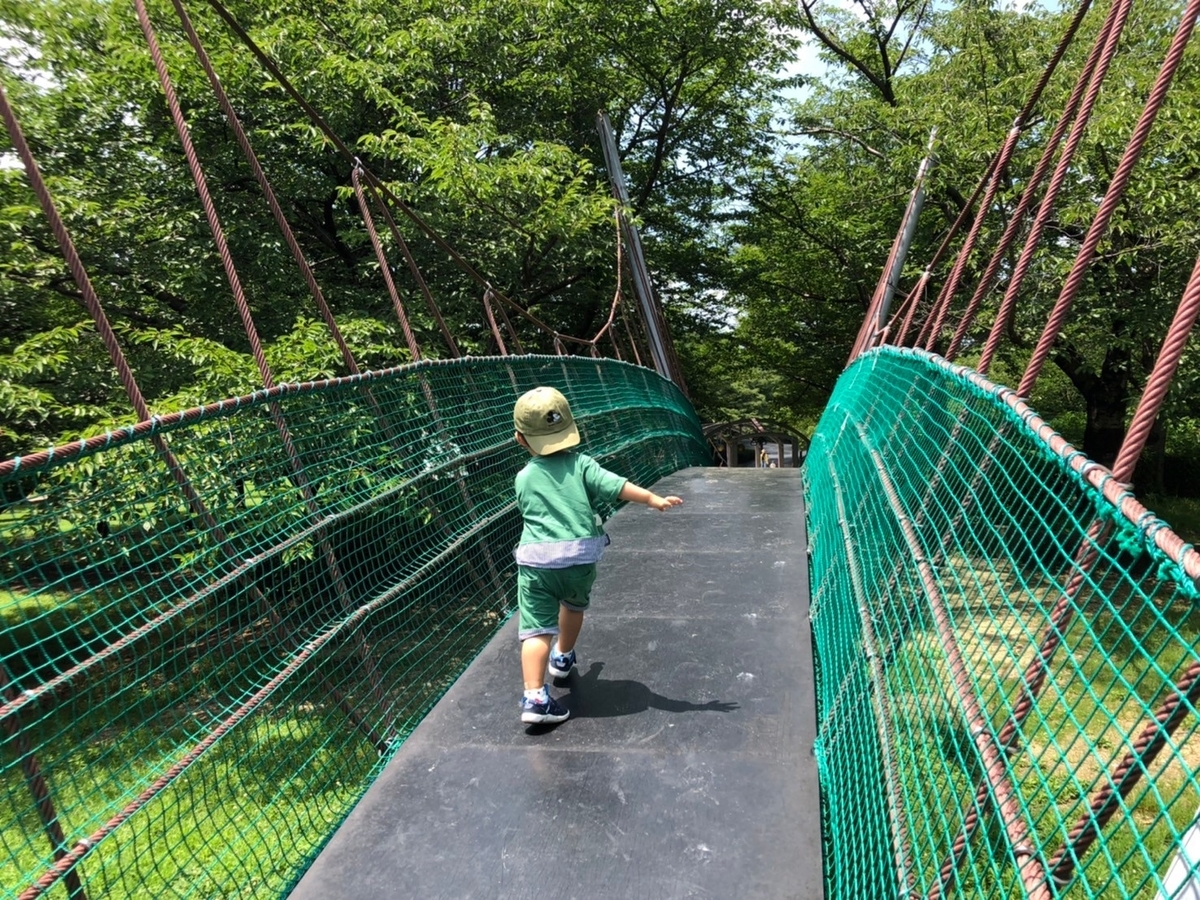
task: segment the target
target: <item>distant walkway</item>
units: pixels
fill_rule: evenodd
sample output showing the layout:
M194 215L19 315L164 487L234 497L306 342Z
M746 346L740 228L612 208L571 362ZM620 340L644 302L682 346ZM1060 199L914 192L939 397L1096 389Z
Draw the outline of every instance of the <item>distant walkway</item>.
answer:
M813 746L815 726L804 509L798 469L708 469L683 470L657 483L656 492L684 496L685 506L662 514L629 504L605 526L611 537L579 645L580 667L570 680L550 690L572 710L572 718L558 727L522 726L518 713L520 677L515 618L503 628L402 747L293 892L294 900L357 898L608 900L707 898L718 900L818 900L822 895L819 801Z

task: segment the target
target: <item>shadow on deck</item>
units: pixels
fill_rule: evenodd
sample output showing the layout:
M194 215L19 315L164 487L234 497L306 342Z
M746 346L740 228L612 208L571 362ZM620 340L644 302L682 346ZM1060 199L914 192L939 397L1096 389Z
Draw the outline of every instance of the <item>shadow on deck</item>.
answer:
M639 897L798 900L822 898L819 794L813 748L815 721L804 506L798 469L709 469L683 470L657 483L656 491L684 496L685 506L661 514L630 504L606 524L613 541L602 563L579 646L579 669L550 690L573 712L559 727L523 726L519 720L520 673L515 618L509 621L406 742L295 888L291 900L346 898L562 898L628 900Z

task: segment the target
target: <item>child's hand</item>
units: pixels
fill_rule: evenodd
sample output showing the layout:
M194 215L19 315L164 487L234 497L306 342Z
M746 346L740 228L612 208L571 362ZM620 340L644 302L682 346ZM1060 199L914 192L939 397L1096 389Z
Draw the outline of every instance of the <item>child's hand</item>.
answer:
M671 495L672 496L662 497L653 493L648 503L650 507L659 511L664 511L671 507L680 505L684 502L680 497Z

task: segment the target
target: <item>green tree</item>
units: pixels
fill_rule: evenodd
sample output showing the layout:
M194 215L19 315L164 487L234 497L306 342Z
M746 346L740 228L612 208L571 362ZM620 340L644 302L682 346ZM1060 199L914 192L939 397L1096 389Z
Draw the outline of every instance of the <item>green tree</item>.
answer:
M785 52L772 7L745 2L637 4L476 2L451 7L426 1L271 2L231 3L232 11L367 165L498 288L563 333L590 336L606 318L616 276L612 202L601 171L594 115L604 107L614 118L659 282L668 296L689 297L711 223L723 215L722 181L763 138L760 111ZM153 408L257 385L230 294L131 6L95 0L0 1L4 85ZM90 376L109 367L19 167L0 167L0 224L9 239L1 262L0 309L12 325L0 340L0 456L22 451L129 417L115 376ZM407 358L350 183L350 168L211 10L190 3L192 17L340 323L367 343L353 348L373 365ZM151 14L260 330L268 344L308 345L315 311L167 0L150 0ZM406 239L464 350L492 351L481 308L482 288L462 274L442 249L401 218ZM439 334L386 231L391 264L423 346L438 354ZM527 349L551 351L551 337L524 331Z
M736 241L733 305L741 310L737 332L746 345L790 368L796 403L818 406L842 367L891 243L930 129L938 127L937 164L902 285L911 286L977 183L1066 27L1069 13L965 4L934 10L918 6L865 7L864 17L849 17L815 4L805 4L806 26L824 53L829 71L789 113L794 147L780 158L763 161L743 182L750 213L733 230ZM1194 150L1191 140L1197 87L1195 53L1190 52L1126 198L1118 211L1052 359L1075 389L1085 452L1110 462L1196 253ZM1020 296L1019 315L1005 353L1009 371L1020 372L1109 181L1173 31L1178 9L1159 4L1141 8L1130 25L1066 189ZM979 248L968 263L950 320L952 326L970 295L1060 112L1106 9L1092 10L1042 100L982 226ZM963 348L968 361L990 324L1015 255L1001 269L1001 280ZM931 282L929 295L935 296L950 266L944 263Z

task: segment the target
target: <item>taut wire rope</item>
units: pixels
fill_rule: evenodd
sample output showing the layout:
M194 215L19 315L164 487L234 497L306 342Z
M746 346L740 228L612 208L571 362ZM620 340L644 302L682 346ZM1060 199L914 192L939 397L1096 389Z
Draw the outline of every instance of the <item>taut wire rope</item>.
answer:
M385 198L388 204L398 209L426 235L433 243L449 255L456 265L485 290L491 289L495 300L508 307L546 333L554 338L557 351L565 340L583 346L591 346L591 341L560 333L508 297L485 278L427 222L393 192L370 169L365 166L336 133L316 108L308 102L267 53L263 51L220 0L207 0L210 6L276 80L280 86L304 111L312 122L341 154L350 165L360 167L363 180Z
M1116 10L1122 4L1114 3L1108 14L1083 66L1062 113L1045 145L1033 172L1023 189L1015 209L1007 223L1001 237L959 322L944 356L950 360L954 360L968 330L972 324L985 296L990 292L1002 262L1024 225L1026 215L1033 202L1068 129L1075 117L1086 88L1090 81L1112 30Z
M482 303L489 326L491 332L498 348L501 356L507 356L508 352L507 347L497 325L491 301L493 294L490 288L484 292Z
M1099 243L1130 179L1193 32L1200 9L1200 0L1189 0L1180 23L1140 117L1110 182L1068 276L1036 346L1017 390L1020 396L1029 396L1054 343L1063 326Z
M1153 720L1146 725L1128 752L1071 831L1066 843L1049 865L1060 884L1070 877L1076 863L1117 809L1117 801L1126 796L1149 769L1151 763L1182 720L1190 711L1187 701L1193 703L1200 688L1200 665L1191 665L1157 711ZM1122 485L1130 480L1154 422L1160 411L1188 339L1200 313L1200 262L1198 258L1163 342L1154 368L1147 382L1113 467L1112 479Z
M177 135L180 141L228 281L264 387L269 390L274 387L274 380L243 288L202 168L176 94L144 0L134 0L140 26L146 39ZM306 508L316 522L320 517L320 510L315 499L315 493L296 449L280 405L273 400L268 407ZM321 529L318 542L340 602L349 614L352 610L352 602L347 591L341 567L327 534ZM354 639L361 659L369 674L375 700L381 710L388 708L381 679L361 634L356 634ZM391 736L392 726L389 721L386 730Z
M940 338L942 329L966 266L973 252L980 233L1010 163L1018 141L1028 124L1034 108L1070 44L1091 4L1091 0L1083 0L1069 26L1042 72L1033 90L1015 119L998 153L997 162L993 165L979 210L958 253L949 277L944 284L934 305L933 322L926 345L931 351Z
M422 358L421 350L412 329L404 306L394 282L386 255L381 245L368 202L362 188L362 167L357 162L350 172L355 196L360 208L381 273L394 309L397 315L412 360L416 361Z
M368 180L367 188L376 207L384 217L394 241L399 248L432 316L453 358L460 358L462 354L434 298L426 280L420 270L406 240L402 236L396 222L383 198ZM369 215L364 207L364 220ZM360 162L355 171L362 167Z
M299 269L319 312L338 348L344 363L351 374L359 374L359 369L353 355L342 334L287 219L252 147L242 125L181 0L172 0L175 9L188 40L203 69L240 149L251 169L275 221L283 236L290 252Z
M890 332L892 323L902 316L902 325L893 343L904 346L925 292L926 286L964 224L972 215L972 210L980 197L998 159L997 155L993 155L983 176L947 231L930 261L926 266L917 283L906 296L904 301L898 305L888 327ZM916 343L921 343L921 337L919 332Z
M47 189L21 128L9 103L2 83L0 83L0 114L41 206L46 213L53 232L63 250L70 270L80 288L86 306L103 316L96 294ZM65 835L58 817L51 790L40 763L19 719L15 716L4 717L3 728L14 742L14 750L19 757L23 774L56 862L62 862L67 855ZM0 663L0 693L8 704L20 698L21 693L13 683L7 665ZM79 874L73 865L65 869L65 882L71 900L86 900ZM145 403L129 366L125 364L117 369L129 396L144 407ZM105 318L103 328L98 325L102 340L111 355L124 361L122 351Z
M1075 154L1086 133L1086 125L1089 120L1112 59L1115 54L1131 8L1131 0L1118 0L1110 10L1104 51L1091 78L1087 92L1073 124L1071 133L1059 158L1053 175L1025 238L1025 243L1009 280L995 320L982 354L980 371L986 373L998 348L1001 337L1013 317L1019 293L1049 219L1059 192L1065 181Z

